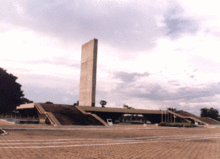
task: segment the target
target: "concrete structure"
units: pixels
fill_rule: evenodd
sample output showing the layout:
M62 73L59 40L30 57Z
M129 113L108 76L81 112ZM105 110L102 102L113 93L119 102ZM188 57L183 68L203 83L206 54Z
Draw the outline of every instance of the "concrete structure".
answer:
M82 46L81 63L81 71L80 82L79 101L79 106L91 106L95 107L95 101L96 83L96 77L97 59L97 53L98 41L97 39L93 39Z
M96 115L89 112L85 112L81 107L69 105L57 104L34 103L33 103L29 104L24 104L17 107L17 109L20 113L22 117L28 114L28 118L32 118L32 116L38 116L38 123L41 124L49 124L58 126L59 125L108 125L105 121Z
M107 119L112 119L114 124L123 114L136 114L143 115L146 120L152 123L168 122L168 123L176 121L178 123L193 123L197 122L201 124L208 125L219 125L220 122L213 119L207 118L202 118L185 111L177 111L173 112L168 110L168 111L155 110L137 109L113 108L106 108L86 106L77 106L58 104L33 103L30 104L26 104L18 106L17 109L23 117L28 114L28 118L32 118L32 116L38 116L38 124L65 125L101 125L105 126L109 124L106 123ZM174 118L175 115L175 120Z

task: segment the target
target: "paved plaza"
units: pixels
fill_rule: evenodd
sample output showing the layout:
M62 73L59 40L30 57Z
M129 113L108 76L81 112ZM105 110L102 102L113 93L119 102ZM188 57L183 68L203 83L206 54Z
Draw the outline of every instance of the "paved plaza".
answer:
M57 127L42 125L23 125L5 124L4 122L0 122L0 127L4 128L9 133L6 135L0 136L0 158L7 159L17 159L58 158L75 158L86 158L90 159L95 158L105 159L116 158L128 158L132 159L139 158L152 158L156 159L177 158L184 159L182 158L215 159L220 158L220 127L198 128L169 128L159 127L152 125L145 126L141 125L134 125L105 127L97 126L91 127L81 126L61 126Z

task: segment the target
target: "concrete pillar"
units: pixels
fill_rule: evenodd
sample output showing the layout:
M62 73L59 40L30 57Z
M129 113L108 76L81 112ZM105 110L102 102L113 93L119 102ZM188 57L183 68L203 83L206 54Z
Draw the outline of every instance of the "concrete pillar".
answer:
M81 63L81 69L80 82L79 101L79 106L95 106L95 102L96 84L96 77L97 59L97 53L98 41L97 39L93 39L82 46Z

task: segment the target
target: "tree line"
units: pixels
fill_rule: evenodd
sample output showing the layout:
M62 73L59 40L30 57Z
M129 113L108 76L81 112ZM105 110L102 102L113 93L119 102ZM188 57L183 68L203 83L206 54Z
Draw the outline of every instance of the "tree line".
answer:
M202 112L201 113L200 116L203 117L209 117L216 120L220 120L219 117L219 113L218 109L210 108L203 108L199 110Z

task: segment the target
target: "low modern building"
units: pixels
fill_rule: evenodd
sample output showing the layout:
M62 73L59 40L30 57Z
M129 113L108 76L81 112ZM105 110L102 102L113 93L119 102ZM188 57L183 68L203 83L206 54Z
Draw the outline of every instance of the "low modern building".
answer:
M128 114L143 115L145 120L144 123L148 122L153 123L167 122L172 123L176 122L189 123L197 123L205 125L214 124L220 124L220 122L210 118L202 118L185 111L175 111L175 112L167 110L168 111L156 110L136 109L114 108L90 107L92 106L77 106L58 104L30 103L32 104L26 104L18 106L17 109L20 113L22 117L27 117L27 113L30 120L33 116L38 118L38 124L65 125L99 125L108 126L107 119L111 119L113 121L114 125L123 114ZM36 118L33 119L36 120Z

